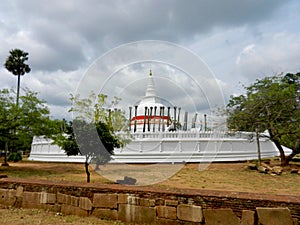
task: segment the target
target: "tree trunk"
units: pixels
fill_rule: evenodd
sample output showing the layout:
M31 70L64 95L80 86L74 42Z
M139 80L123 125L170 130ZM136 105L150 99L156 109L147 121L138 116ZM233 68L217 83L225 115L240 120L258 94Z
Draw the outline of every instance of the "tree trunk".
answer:
M19 104L19 100L20 86L20 75L18 75L17 88L17 93L16 102L17 108Z
M281 162L281 166L286 166L290 163L288 162L287 162L284 152L284 151L279 141L275 138L274 137L274 136L271 130L269 128L268 132L269 130L270 139L276 146L279 151L280 155Z
M257 146L258 156L258 161L260 167L261 165L261 155L260 142L258 128L255 129L256 135Z
M89 168L89 164L86 159L85 164L85 170L87 177L87 183L90 183L90 174L89 170L88 166Z
M272 140L276 146L280 153L281 165L282 166L286 166L290 163L288 162L287 162L284 152L284 151L279 141L275 140Z
M5 151L4 160L4 164L3 162L1 166L9 166L9 164L7 162L7 157L8 147L8 143L6 140L5 145Z
M300 154L300 140L298 139L295 143L294 149L293 149L292 153L285 158L285 165L288 165L291 160L292 160L295 155Z

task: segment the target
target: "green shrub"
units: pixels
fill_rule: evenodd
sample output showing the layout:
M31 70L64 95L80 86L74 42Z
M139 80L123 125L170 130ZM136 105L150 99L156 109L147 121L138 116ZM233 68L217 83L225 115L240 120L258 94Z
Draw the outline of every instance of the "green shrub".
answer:
M9 161L13 162L17 162L21 160L22 160L22 156L21 152L14 152L10 154L9 153L8 160Z

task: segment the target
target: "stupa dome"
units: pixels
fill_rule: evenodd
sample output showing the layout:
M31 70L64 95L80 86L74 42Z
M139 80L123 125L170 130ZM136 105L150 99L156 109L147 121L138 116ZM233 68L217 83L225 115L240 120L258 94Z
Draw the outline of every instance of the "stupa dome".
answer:
M161 124L169 125L169 116L165 116L166 111L166 107L162 104L161 98L156 95L155 86L154 80L152 75L152 71L150 70L148 83L146 91L144 96L136 107L133 108L133 113L132 111L133 116L131 120L131 127L133 128L136 122L136 130L139 131L150 130L150 126L156 124ZM146 123L148 127L148 119L149 121L149 128L145 129L144 127L145 122Z

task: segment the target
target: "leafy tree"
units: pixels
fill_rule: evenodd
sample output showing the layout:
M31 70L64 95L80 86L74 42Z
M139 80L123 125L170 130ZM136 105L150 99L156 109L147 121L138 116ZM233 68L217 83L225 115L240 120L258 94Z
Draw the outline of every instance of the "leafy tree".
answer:
M57 144L63 149L64 149L67 155L76 155L80 154L85 156L85 169L87 177L87 182L90 182L89 164L94 162L97 166L100 164L104 164L111 160L114 148L119 148L125 144L125 140L123 140L115 134L115 128L122 130L122 124L126 124L124 114L122 111L116 110L113 112L105 108L107 96L101 95L95 96L93 93L88 99L80 99L77 95L77 97L72 96L73 106L70 110L75 114L75 118L73 122L65 123L65 128L62 134L55 137L55 144ZM95 103L93 103L92 99L96 99ZM118 103L112 101L113 105Z
M228 120L228 126L230 129L234 129L246 131L253 131L258 128L260 132L267 130L269 134L270 140L274 142L280 153L281 163L283 166L288 165L290 161L296 154L300 153L300 73L294 74L289 73L284 76L280 75L279 76L267 77L257 81L248 87L245 87L246 91L246 95L235 96L237 97L232 96L227 106ZM292 149L292 154L285 156L282 145L284 145Z
M31 70L28 64L27 64L24 62L28 60L28 53L23 51L19 49L14 49L9 52L10 54L6 60L5 64L4 65L7 70L13 74L13 75L18 76L17 89L17 94L16 103L18 106L19 100L20 80L20 76L22 76L26 73L29 73Z
M17 109L14 101L14 98L7 89L4 89L0 91L0 149L5 149L4 161L3 166L8 166L7 161L7 153L9 149L11 142L15 139L14 134L11 130L15 130L17 126L16 119L16 113Z
M25 151L30 149L33 136L38 135L45 135L49 137L53 134L59 133L60 121L56 120L52 120L49 115L50 113L45 101L39 99L36 92L33 92L28 89L24 89L24 95L20 97L19 106L16 106L15 101L16 96L13 90L4 89L0 91L0 148L12 152L21 151ZM5 162L6 164L6 157Z

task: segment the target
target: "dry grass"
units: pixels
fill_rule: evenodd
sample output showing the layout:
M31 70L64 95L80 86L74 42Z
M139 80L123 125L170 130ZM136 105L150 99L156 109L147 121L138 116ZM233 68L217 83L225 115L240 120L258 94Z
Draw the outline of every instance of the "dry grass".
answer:
M149 183L155 186L165 187L186 188L213 190L239 191L248 192L295 195L300 195L300 175L286 172L279 176L272 176L268 174L262 174L252 170L247 169L247 163L215 163L207 165L200 164L200 166L206 168L203 170L199 170L199 164L175 165L165 164L141 165L127 165L124 167L120 165L115 165L110 167L102 167L101 174L113 179L110 180L100 175L91 168L91 183L112 183L126 175L137 178L137 184L142 185L141 179L144 179ZM0 174L5 174L9 177L13 177L40 180L48 180L62 182L66 181L86 183L86 177L83 164L75 163L49 163L31 162L25 161L17 163L10 163L10 167L0 167ZM300 169L300 165L293 165ZM273 162L278 164L278 161ZM149 182L150 177L152 180Z
M52 212L48 212L43 210L33 209L0 209L1 225L26 225L24 224L35 225L80 225L84 224L87 225L94 225L98 224L105 225L124 225L126 224L118 221L112 221L102 220L98 218L94 217L81 217L72 215L64 216L60 214Z
M211 164L207 170L201 171L197 170L199 165L193 164L186 165L185 168L169 179L159 185L167 187L168 186L182 188L190 188L214 190L220 190L250 192L261 193L295 195L300 195L300 174L290 174L290 172L285 172L279 176L272 176L268 174L264 174L251 170L247 169L247 165L244 163L226 163L224 164Z
M266 174L262 174L252 170L247 169L247 163L214 163L209 165L203 164L198 164L176 165L163 164L143 165L128 165L125 167L118 165L102 167L101 173L107 175L114 179L127 174L133 176L146 177L148 182L150 177L158 177L161 182L153 184L155 186L181 188L188 188L212 190L242 191L249 192L278 194L295 195L300 195L300 175L286 172L279 176L273 176ZM18 163L10 163L10 167L0 167L0 175L5 174L11 177L39 180L47 180L60 182L64 183L65 181L86 183L86 177L83 164L69 163L52 163L30 162L25 160ZM49 225L54 224L64 225L71 224L76 225L87 224L120 225L127 224L117 221L108 221L93 217L64 216L56 213L33 209L0 209L1 225L25 225L23 224L38 225L45 224ZM91 173L92 183L111 183L114 182L99 175L96 171L91 168ZM164 179L163 173L169 175L168 179ZM292 166L300 169L300 164Z

